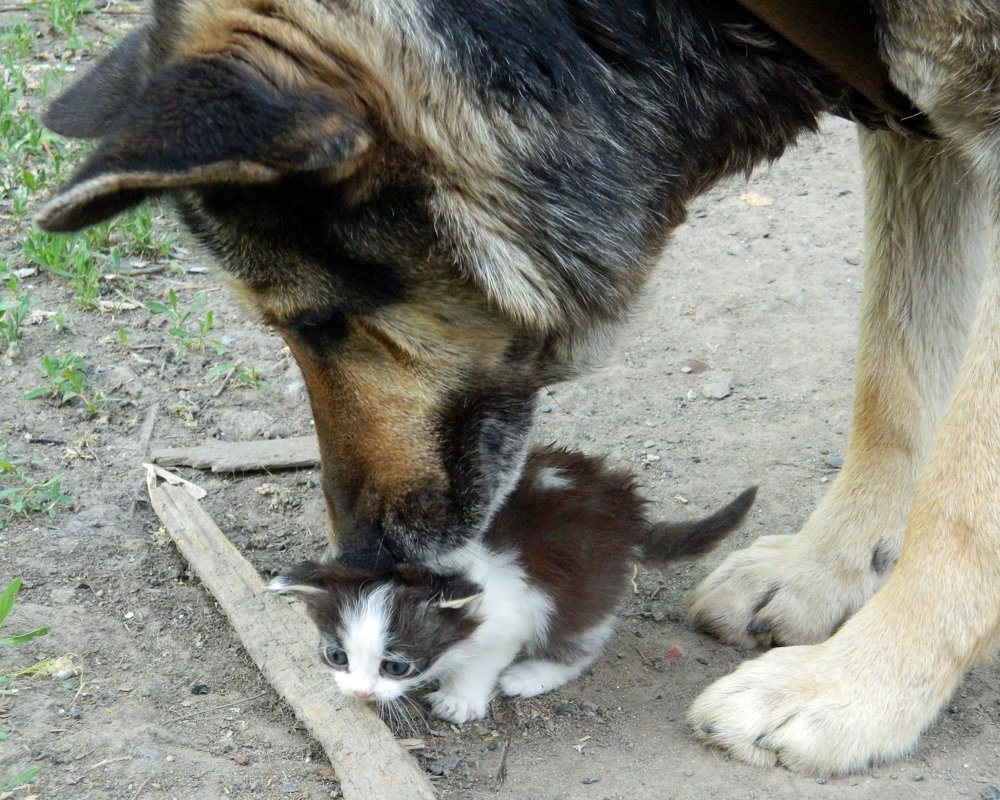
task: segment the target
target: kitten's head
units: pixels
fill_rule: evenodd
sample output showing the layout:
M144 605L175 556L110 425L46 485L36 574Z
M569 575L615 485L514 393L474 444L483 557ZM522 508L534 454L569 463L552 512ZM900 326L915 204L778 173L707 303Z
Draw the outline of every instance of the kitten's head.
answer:
M270 590L297 595L304 601L321 634L320 657L333 671L335 682L343 692L366 701L392 701L435 677L434 666L447 650L470 635L481 622L476 610L480 587L460 577L434 574L427 569L401 564L388 572L376 573L351 569L338 563L323 564L306 561L271 581Z

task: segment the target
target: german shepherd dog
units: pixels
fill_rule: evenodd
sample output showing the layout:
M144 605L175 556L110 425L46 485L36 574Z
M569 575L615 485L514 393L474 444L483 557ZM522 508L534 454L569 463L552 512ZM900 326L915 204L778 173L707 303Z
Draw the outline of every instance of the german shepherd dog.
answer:
M578 373L594 360L635 301L690 199L720 178L775 158L824 112L859 109L857 86L730 0L158 0L152 16L51 107L46 122L58 133L98 140L92 156L39 213L41 227L62 232L93 224L156 194L173 196L186 222L222 264L242 298L287 341L305 376L321 445L324 490L336 548L345 562L369 568L399 559L428 563L483 531L521 474L538 388ZM747 761L824 774L846 773L909 751L972 664L993 652L1000 639L1000 101L1000 7L992 0L872 0L872 30L892 94L917 108L926 139L903 136L904 119L859 132L866 175L866 270L853 428L845 465L825 498L795 536L767 536L725 560L695 591L692 619L724 639L745 646L782 644L706 689L689 712L695 735ZM805 18L837 3L792 3Z

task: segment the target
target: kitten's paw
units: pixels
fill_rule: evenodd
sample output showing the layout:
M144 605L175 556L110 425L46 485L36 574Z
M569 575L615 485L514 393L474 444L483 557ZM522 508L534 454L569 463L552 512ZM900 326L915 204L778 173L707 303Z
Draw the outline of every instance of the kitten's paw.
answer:
M526 669L520 664L510 668L501 675L499 681L500 688L504 695L511 697L520 697L527 698L539 695L549 690L547 686L539 680L531 670Z
M478 694L464 694L457 692L448 692L441 689L427 694L426 699L430 703L433 714L438 717L457 724L461 724L484 718L487 713L489 698Z
M583 667L539 660L528 660L514 664L507 669L500 675L499 684L502 692L507 696L527 698L536 696L560 687L580 673Z
M876 543L868 552L837 551L837 542L820 543L801 533L796 535L774 535L762 537L745 549L732 553L694 590L689 613L693 623L723 640L745 648L817 643L829 637L836 628L868 600L881 584L896 554ZM832 544L835 552L826 552Z

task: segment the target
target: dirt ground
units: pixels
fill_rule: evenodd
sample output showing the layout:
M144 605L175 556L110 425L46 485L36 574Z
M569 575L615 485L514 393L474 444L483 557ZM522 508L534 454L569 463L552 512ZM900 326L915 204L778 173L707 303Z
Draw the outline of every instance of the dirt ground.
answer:
M825 490L847 441L860 287L860 176L852 125L832 119L773 167L718 188L695 203L607 366L578 381L551 387L542 399L535 438L600 453L635 470L657 513L674 518L703 514L751 483L761 484L757 504L743 530L705 559L664 572L642 572L613 642L593 669L558 692L528 701L495 700L490 719L462 727L417 719L401 731L445 800L703 800L980 797L1000 780L1000 666L975 669L911 758L852 777L825 780L742 766L692 741L682 715L697 692L753 654L738 652L691 629L684 620L686 598L697 581L729 551L767 533L792 533ZM210 337L226 347L225 357L192 352L178 360L163 317L144 309L77 313L68 332L55 329L37 312L13 361L0 364L0 430L7 455L41 477L62 472L62 488L73 500L54 517L11 518L0 532L0 584L19 574L25 584L4 633L48 625L50 634L0 653L0 673L71 654L81 673L68 679L21 677L0 692L0 768L7 777L36 765L41 774L11 797L95 799L338 798L341 790L324 756L249 661L225 619L163 534L146 498L142 468L146 448L303 435L312 428L299 371L278 337L248 317L184 238L171 268L145 275L125 293L137 301L161 300L172 287L184 304L203 294L215 317ZM180 472L209 491L204 507L265 576L322 551L326 537L316 470L225 477L183 468ZM97 413L24 395L43 382L42 355L77 353L97 368L91 382L111 399ZM42 272L23 280L39 313L71 306L67 284ZM254 366L266 383L255 388L227 388L203 375L222 360ZM729 396L709 400L701 390L717 382L731 385ZM17 253L16 232L0 241L0 256ZM710 367L685 371L691 359Z

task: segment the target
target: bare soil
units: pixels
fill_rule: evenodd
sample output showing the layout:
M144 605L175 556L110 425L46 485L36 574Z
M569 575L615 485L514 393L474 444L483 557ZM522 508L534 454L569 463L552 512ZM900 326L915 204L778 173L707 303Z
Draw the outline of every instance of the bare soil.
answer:
M607 366L576 382L550 387L542 398L536 438L603 454L635 470L657 513L675 519L715 509L748 484L761 484L757 504L743 530L705 559L664 572L641 572L613 643L592 670L558 692L528 701L495 700L489 720L460 727L416 718L399 730L446 800L606 800L981 797L988 784L1000 784L1000 668L995 664L974 670L911 758L852 777L826 780L736 764L692 741L684 721L684 710L699 691L749 656L694 631L684 620L686 598L697 581L729 551L763 534L793 532L824 492L847 441L861 276L861 186L852 125L832 119L773 167L719 187L695 203ZM207 798L337 798L341 790L324 756L249 661L227 623L163 533L146 499L141 463L148 447L306 435L312 426L300 374L278 336L248 318L196 251L177 259L180 268L145 276L126 293L138 301L161 300L172 287L184 303L203 293L216 317L210 337L224 343L226 355L191 353L179 360L162 318L143 308L118 312L79 312L68 333L56 332L37 312L13 363L0 365L0 430L7 452L39 476L61 472L73 502L56 517L13 518L0 533L0 583L20 574L25 584L6 632L47 625L51 634L0 653L0 673L71 653L82 673L71 679L19 678L0 697L0 768L8 777L31 765L41 774L12 797L136 800ZM324 513L315 470L233 476L178 470L209 492L202 504L265 577L325 547ZM98 368L92 383L113 400L93 417L77 407L23 397L44 380L38 361L45 354L77 352ZM66 283L42 273L24 281L38 311L53 312L73 303ZM223 359L258 368L267 383L259 388L225 388L203 375ZM729 396L709 400L701 390L720 381L731 384ZM0 254L17 252L16 231L0 241Z

